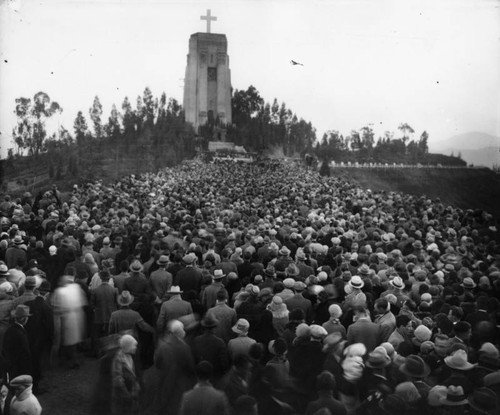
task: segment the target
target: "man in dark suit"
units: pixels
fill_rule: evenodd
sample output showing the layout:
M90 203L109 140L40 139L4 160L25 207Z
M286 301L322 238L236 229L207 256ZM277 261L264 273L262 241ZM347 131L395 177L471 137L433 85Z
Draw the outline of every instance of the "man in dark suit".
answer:
M198 268L194 266L195 258L194 254L188 254L183 257L183 261L186 267L177 272L175 279L174 285L179 286L181 290L185 292L190 290L194 290L198 295L201 288L202 280L202 276L201 272Z
M31 375L33 371L32 368L32 360L28 337L25 327L31 314L28 306L20 303L12 313L14 320L5 332L2 353L8 365L7 370L10 380L21 375Z
M284 300L288 310L293 310L297 308L301 309L304 313L306 321L309 325L313 318L312 312L313 314L312 304L310 300L305 298L302 294L306 287L304 283L300 281L295 281L294 285L295 295L291 298Z
M213 369L212 365L206 361L200 361L196 367L196 373L198 381L194 388L184 394L182 400L180 414L185 415L203 414L210 415L229 415L229 406L227 398L224 392L215 389L209 381L212 375Z
M379 325L371 321L369 311L363 307L357 306L353 308L355 322L351 325L349 327L347 331L347 338L348 344L363 343L366 347L368 352L372 351L380 342L380 329Z

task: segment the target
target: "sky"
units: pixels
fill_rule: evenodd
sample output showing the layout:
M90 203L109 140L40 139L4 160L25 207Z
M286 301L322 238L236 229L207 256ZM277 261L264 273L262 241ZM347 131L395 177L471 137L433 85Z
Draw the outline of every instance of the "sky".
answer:
M227 35L232 89L246 89L253 84L267 103L277 99L316 128L319 139L327 130L337 130L346 136L352 130L372 125L378 138L387 130L397 133L398 124L407 123L415 130L415 140L425 129L429 134L429 146L455 135L475 131L500 136L500 1L494 0L199 0L176 1L163 0L0 0L0 155L5 157L8 148L13 147L11 132L16 123L15 98L32 97L41 90L62 106L64 112L49 124L49 129L61 124L72 133L74 120L78 111L82 111L90 124L88 113L96 94L103 105L103 117L106 121L113 103L120 109L126 95L135 106L136 97L148 86L157 98L164 92L182 103L183 85L190 34L206 31L206 23L199 18L209 10L217 19L212 25L212 32ZM290 65L291 59L301 62L303 66Z

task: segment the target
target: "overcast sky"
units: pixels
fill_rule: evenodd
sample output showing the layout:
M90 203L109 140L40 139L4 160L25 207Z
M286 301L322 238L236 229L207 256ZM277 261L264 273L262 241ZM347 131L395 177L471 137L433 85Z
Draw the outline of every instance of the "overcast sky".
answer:
M252 0L173 1L165 0L78 0L22 1L0 0L0 123L2 155L12 146L10 133L16 121L13 111L16 97L32 97L37 91L44 91L65 109L58 122L73 133L73 122L78 111L82 109L89 122L88 111L96 94L101 99L106 120L113 103L120 109L125 95L134 103L148 85L156 97L164 93L182 102L183 81L190 34L206 31L206 22L199 20L209 7L218 20L212 24L212 33L226 33L233 89L244 89L253 84L267 102L276 98L317 128L318 139L326 130L333 129L345 133L372 124L378 136L386 130L396 131L399 124L405 121L415 129L417 138L425 129L430 135L430 145L460 133L478 131L500 136L500 2L489 0L345 0ZM291 66L290 59L302 62L305 66Z

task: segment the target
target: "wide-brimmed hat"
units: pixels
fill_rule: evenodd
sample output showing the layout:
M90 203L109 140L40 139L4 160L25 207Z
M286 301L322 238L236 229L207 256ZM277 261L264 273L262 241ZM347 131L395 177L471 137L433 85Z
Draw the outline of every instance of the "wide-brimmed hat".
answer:
M365 363L367 367L372 368L382 368L387 366L391 364L391 360L386 350L383 346L377 346L373 351L369 353L367 361Z
M472 369L476 366L468 362L467 359L467 354L464 349L457 350L451 355L445 358L444 361L447 366L453 369L466 371Z
M458 406L467 404L468 402L467 396L465 394L462 386L449 385L447 388L447 394L445 399L441 401L442 405L451 406Z
M390 282L391 285L395 288L399 289L403 289L404 288L404 284L402 278L398 276L395 276Z
M292 252L285 246L284 246L279 250L279 254L283 256L287 256Z
M182 294L183 292L180 288L179 286L171 286L170 290L166 293L169 294Z
M363 288L365 284L361 277L357 275L353 275L355 276L352 276L348 283L352 288L355 288L359 289Z
M7 265L2 263L1 265L0 263L0 277L5 277L10 275L9 270L7 266Z
M131 264L129 268L131 272L135 272L138 273L142 271L144 267L143 266L140 261L136 260L134 260Z
M494 391L489 388L485 387L481 387L476 389L468 398L468 402L470 407L482 414L487 415L491 415L498 414L498 408L497 397Z
M224 278L225 276L225 275L222 269L217 269L213 271L215 272L214 273L213 278L214 280L218 280Z
M218 323L219 323L217 319L211 314L206 314L202 320L201 323L202 326L206 328L212 328L217 327Z
M164 255L161 255L157 262L157 264L161 266L166 265L168 264L169 260L168 256Z
M472 278L468 277L466 277L460 285L466 289L472 289L476 287L476 284Z
M133 303L134 299L134 296L127 290L125 290L118 296L117 301L120 306L127 306Z
M29 307L23 304L18 304L15 309L11 312L12 317L19 319L31 316Z
M419 355L409 355L405 360L405 362L398 368L401 372L411 377L419 378L423 378L427 377L430 373L430 368Z
M250 323L245 319L239 319L236 323L232 328L232 331L238 334L241 334L248 333L250 325Z

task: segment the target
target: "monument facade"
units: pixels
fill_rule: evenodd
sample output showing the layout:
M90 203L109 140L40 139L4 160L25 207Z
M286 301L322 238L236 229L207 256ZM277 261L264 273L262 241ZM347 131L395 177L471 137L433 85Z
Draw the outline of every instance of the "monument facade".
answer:
M218 119L222 125L231 124L231 84L229 64L229 58L227 52L227 40L225 34L210 33L211 22L217 19L210 15L210 10L207 10L207 16L202 16L201 20L207 20L207 33L194 33L190 38L185 77L183 103L186 121L192 123L195 129L209 122L215 123Z

